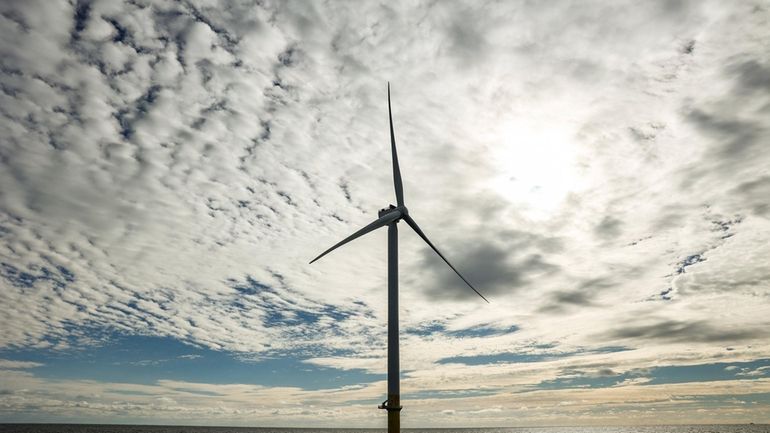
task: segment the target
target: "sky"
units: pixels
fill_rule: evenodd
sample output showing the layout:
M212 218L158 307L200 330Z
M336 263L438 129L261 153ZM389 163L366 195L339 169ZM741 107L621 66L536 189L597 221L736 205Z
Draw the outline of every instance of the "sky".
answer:
M770 5L764 1L488 1L55 1L0 1L0 422L95 422L268 426L385 427L386 414L375 407L386 398L387 274L386 230L378 230L309 265L311 258L376 218L378 210L394 203L387 112L387 82L391 83L394 122L407 207L424 232L491 303L479 299L405 224L399 225L402 427L770 422Z

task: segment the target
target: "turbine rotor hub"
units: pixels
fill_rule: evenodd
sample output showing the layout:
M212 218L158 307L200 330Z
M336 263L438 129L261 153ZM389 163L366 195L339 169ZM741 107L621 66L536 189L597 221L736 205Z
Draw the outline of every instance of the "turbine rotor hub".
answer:
M404 206L398 206L398 207L391 204L387 208L381 209L379 210L378 215L380 218L386 215L397 211L398 212L402 215L408 215L408 209Z

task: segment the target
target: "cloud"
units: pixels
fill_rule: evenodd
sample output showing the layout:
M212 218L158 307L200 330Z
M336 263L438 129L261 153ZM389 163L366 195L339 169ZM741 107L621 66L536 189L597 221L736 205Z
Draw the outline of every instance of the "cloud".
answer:
M737 90L744 92L765 91L770 90L770 80L768 76L770 69L765 65L756 59L752 59L736 64L732 64L727 68L727 72L732 75L737 77L736 84Z
M404 365L415 391L442 390L447 379L467 387L512 376L510 370L461 371L439 359L526 352L545 345L563 353L606 347L610 340L630 349L607 356L604 368L619 372L669 360L761 359L769 354L765 334L769 275L768 152L767 8L758 3L681 2L564 4L376 3L355 4L154 2L6 2L0 5L0 283L0 346L7 350L89 350L120 334L160 336L254 360L288 353L319 366L381 371L386 328L384 231L376 232L308 267L307 260L376 217L376 211L393 201L384 83L391 80L395 128L409 211L441 251L492 303L468 302L476 295L402 224L400 236L402 329L432 329L403 336ZM191 404L171 391L138 387L171 400L116 397L96 402L56 390L51 410L106 413L189 414L209 404ZM602 417L584 407L576 390L536 394L513 410L517 388L483 397L486 405L504 410L475 414L494 424L527 413L534 424L550 419L557 399L566 414ZM266 409L226 404L228 417L248 413L285 421L323 416L355 418L378 384L367 384L337 408L309 407L324 395ZM628 409L641 400L678 422L688 392L717 393L717 385L681 389L682 400L669 401L665 390L628 382L625 391L605 391L600 401ZM269 399L301 391L200 386L204 391ZM556 378L561 365L517 370L517 386ZM470 416L476 396L458 403L454 418ZM8 367L14 381L29 381L27 367ZM441 412L432 405L423 419L440 424ZM35 389L66 386L36 378ZM740 384L725 385L719 392L736 392ZM91 390L102 385L70 383Z
M218 384L164 380L143 384L72 380L44 382L35 377L10 375L4 393L0 393L5 410L27 408L45 404L47 408L46 420L79 419L112 419L135 423L143 420L160 419L167 423L191 422L214 425L228 419L233 425L245 425L268 416L280 426L308 426L321 424L331 426L341 422L365 426L376 426L378 421L370 417L377 403L370 395L385 383L339 390L307 391L290 387L266 387L242 384ZM406 408L412 417L416 416L448 426L459 421L477 420L479 425L492 426L496 423L514 417L521 424L553 425L569 418L607 419L618 414L636 419L653 420L639 415L654 408L664 416L673 416L682 422L693 421L700 415L694 409L702 400L718 406L709 412L714 419L729 417L732 404L725 401L738 397L761 403L770 386L766 378L704 382L689 382L660 385L637 380L606 387L538 390L519 390L515 392L516 404L513 408L509 404L514 393L506 391L476 395L471 399L449 397L452 405L451 421L442 424L440 418L446 416L447 399L433 396L413 397Z
M770 367L766 366L762 366L752 370L750 369L743 369L739 372L736 373L736 376L757 377L766 375L770 373Z
M686 342L725 343L760 340L767 337L767 331L762 327L753 327L737 329L727 329L719 328L705 321L692 321L686 322L670 320L664 320L656 323L648 324L621 325L616 329L605 332L602 336L609 339L637 339L676 342Z
M202 357L202 355L192 354L184 354L186 355L181 355L177 357L181 359L186 359L190 360L197 359Z
M0 369L28 369L42 366L44 364L36 362L28 361L17 361L4 359L0 359Z
M594 229L594 233L600 238L604 239L609 240L616 238L622 233L622 221L618 219L614 218L610 216L605 216L602 220Z
M544 256L545 252L552 253L560 248L558 240L523 232L497 229L499 230L485 233L480 231L473 233L466 240L453 242L449 248L438 247L460 272L479 290L494 297L495 295L510 296L529 284L538 276L560 272L558 266L547 262ZM475 295L429 247L422 247L421 273L428 272L424 280L431 281L427 293L431 298L469 299Z
M613 277L597 277L586 280L581 283L573 290L558 290L551 293L551 302L544 304L540 309L541 312L552 313L563 313L564 309L571 306L584 307L599 306L593 301L601 292L617 285L617 282L613 281Z
M743 199L754 215L765 216L768 214L769 206L764 199L770 191L770 177L766 176L754 180L742 183L734 188L734 192L743 198Z

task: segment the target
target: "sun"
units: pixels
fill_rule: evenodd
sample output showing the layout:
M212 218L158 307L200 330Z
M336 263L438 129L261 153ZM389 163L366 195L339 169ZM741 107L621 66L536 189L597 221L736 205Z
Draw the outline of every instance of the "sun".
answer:
M516 205L528 216L535 219L546 219L555 214L564 202L570 191L580 190L581 182L576 170L574 141L571 130L555 126L549 122L528 119L526 120L505 122L494 132L492 150L496 172L492 178L490 187L498 194Z

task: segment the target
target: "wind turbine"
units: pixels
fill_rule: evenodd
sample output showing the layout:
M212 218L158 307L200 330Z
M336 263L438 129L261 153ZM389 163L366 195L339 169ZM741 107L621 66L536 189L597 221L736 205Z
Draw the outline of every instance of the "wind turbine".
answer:
M397 206L391 205L387 208L379 210L378 219L349 236L325 251L309 263L311 264L341 246L355 239L384 226L388 226L388 362L387 375L388 383L387 390L388 398L378 408L388 410L388 433L398 433L400 429L400 412L402 408L400 404L399 369L398 310L398 240L397 223L402 220L406 222L474 292L487 302L489 302L483 295L470 284L432 243L409 214L404 202L402 181L398 161L393 126L390 97L390 86L388 82L388 103L392 159L394 184Z

